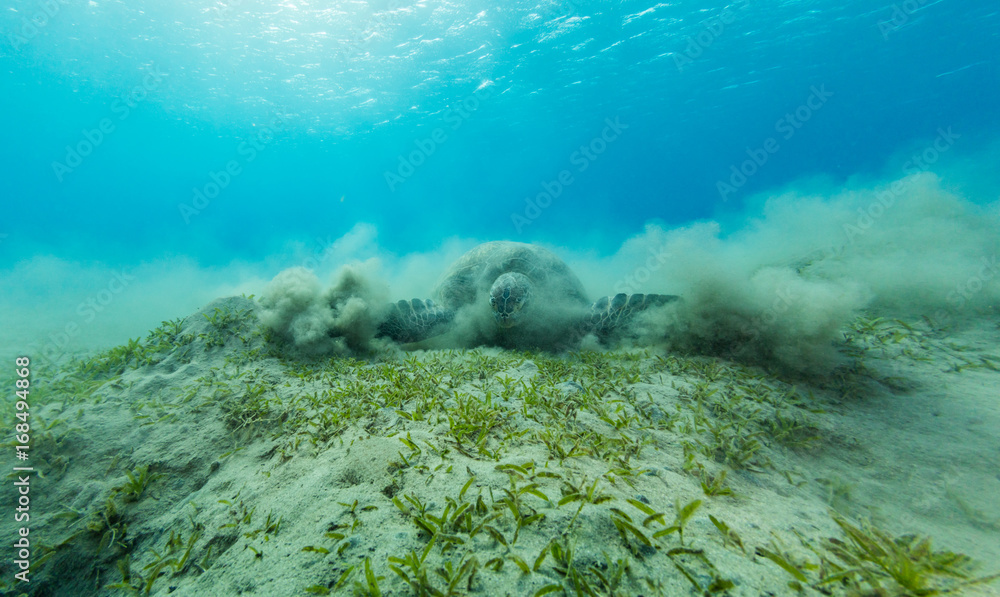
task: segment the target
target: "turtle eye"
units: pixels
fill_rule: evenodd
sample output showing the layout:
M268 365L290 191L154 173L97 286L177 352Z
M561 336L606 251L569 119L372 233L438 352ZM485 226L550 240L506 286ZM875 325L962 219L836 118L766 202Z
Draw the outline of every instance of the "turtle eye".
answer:
M494 307L496 306L496 297L492 296L490 298L490 305Z

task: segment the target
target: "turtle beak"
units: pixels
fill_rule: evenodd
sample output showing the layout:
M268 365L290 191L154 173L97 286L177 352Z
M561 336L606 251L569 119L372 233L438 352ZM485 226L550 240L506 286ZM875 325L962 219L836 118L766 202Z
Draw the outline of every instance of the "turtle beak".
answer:
M501 328L508 329L512 327L516 324L516 319L514 314L501 313L497 312L495 315L496 320L498 324Z
M490 291L490 303L497 325L502 329L508 329L518 324L523 310L530 300L531 294L531 289L526 279L518 280L515 274L504 274L497 279Z
M517 324L524 302L522 299L509 296L509 291L498 297L491 297L490 302L494 312L495 319L499 327L506 329L513 327Z

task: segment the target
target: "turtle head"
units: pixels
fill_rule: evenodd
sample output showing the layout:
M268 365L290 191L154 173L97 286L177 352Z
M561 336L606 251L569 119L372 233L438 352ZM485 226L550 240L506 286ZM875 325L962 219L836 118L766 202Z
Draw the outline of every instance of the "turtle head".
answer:
M503 328L509 328L518 324L519 320L531 298L531 284L527 276L517 273L504 273L496 279L490 290L490 304L495 318L499 326Z

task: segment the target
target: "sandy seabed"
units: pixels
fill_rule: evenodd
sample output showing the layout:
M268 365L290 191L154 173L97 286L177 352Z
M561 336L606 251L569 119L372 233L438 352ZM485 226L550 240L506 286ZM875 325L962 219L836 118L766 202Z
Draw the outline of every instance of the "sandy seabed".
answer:
M222 298L182 321L167 322L143 340L56 369L36 369L31 388L31 582L13 583L18 568L6 554L1 561L3 594L52 595L472 595L918 595L940 590L962 595L999 595L995 583L969 581L1000 572L1000 364L998 321L948 333L914 322L862 317L843 333L847 364L822 377L790 377L720 358L680 355L649 347L556 355L495 349L386 351L364 358L289 358L259 325L255 300ZM0 535L13 539L22 524L4 515ZM4 504L17 503L13 475L2 488ZM25 466L5 450L6 467ZM4 405L6 421L14 421L13 401Z

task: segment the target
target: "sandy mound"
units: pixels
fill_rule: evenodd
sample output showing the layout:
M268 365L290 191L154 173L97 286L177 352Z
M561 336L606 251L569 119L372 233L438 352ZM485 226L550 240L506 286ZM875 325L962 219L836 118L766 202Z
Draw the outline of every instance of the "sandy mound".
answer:
M554 355L488 349L402 353L384 345L361 357L290 358L259 322L260 304L237 298L216 301L182 321L167 322L144 339L54 371L35 370L31 379L30 584L11 585L17 565L3 559L3 590L34 595L109 595L131 590L155 595L466 594L486 595L593 594L787 594L807 585L835 595L882 590L891 595L930 587L954 588L997 567L974 570L957 551L985 563L1000 561L997 460L1000 411L994 389L1000 379L996 322L950 336L928 327L876 319L856 320L837 347L847 364L825 378L783 378L732 361L639 349ZM961 587L961 594L998 594L989 584ZM3 535L14 538L20 524L4 516ZM15 503L15 486L7 482L2 499ZM930 547L908 533L935 538Z

